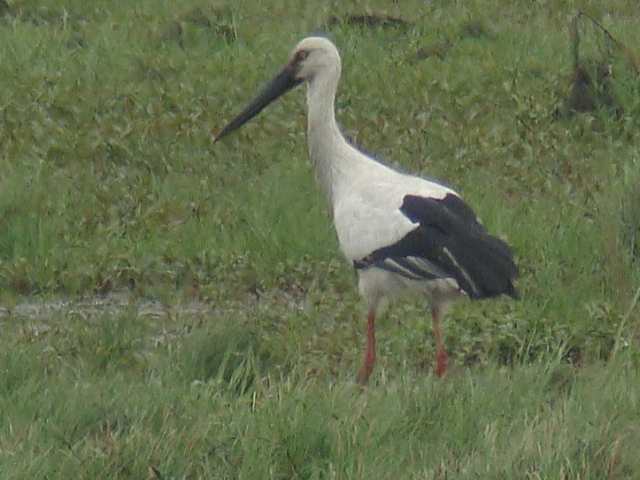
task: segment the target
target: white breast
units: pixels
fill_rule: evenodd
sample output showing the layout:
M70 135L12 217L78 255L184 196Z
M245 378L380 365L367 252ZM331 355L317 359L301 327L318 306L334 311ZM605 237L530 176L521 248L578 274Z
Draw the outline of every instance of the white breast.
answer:
M416 177L401 174L377 163L372 171L370 163L368 170L350 178L357 178L356 182L349 185L345 185L337 192L333 204L334 221L341 249L349 261L361 259L377 249L394 244L417 226L400 211L404 197L408 194L440 199L444 198L446 194L455 192L439 184Z

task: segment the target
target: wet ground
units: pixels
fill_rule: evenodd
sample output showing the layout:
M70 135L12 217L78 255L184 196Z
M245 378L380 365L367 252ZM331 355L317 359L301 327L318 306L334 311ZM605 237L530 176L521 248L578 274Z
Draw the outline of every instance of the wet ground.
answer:
M61 316L88 319L106 316L114 316L126 313L134 313L138 317L147 317L164 318L173 314L188 315L200 315L213 313L214 308L210 305L202 302L194 301L187 303L168 305L156 300L137 299L127 293L115 293L109 295L70 299L57 299L47 300L43 299L23 300L12 307L0 306L0 320L5 320L9 318L17 318L44 321L53 317Z

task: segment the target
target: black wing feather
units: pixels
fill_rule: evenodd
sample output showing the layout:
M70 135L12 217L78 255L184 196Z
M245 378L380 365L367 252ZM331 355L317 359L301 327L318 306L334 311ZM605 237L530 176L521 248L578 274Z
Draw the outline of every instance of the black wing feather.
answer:
M405 196L400 210L412 221L420 225L396 243L379 249L354 264L356 268L365 268L374 266L395 272L412 279L428 279L448 277L454 278L462 289L472 298L476 299L493 297L504 294L517 298L518 294L512 282L517 276L517 270L510 247L504 241L487 233L486 229L479 223L472 209L457 196L448 194L442 199L438 199L409 195Z

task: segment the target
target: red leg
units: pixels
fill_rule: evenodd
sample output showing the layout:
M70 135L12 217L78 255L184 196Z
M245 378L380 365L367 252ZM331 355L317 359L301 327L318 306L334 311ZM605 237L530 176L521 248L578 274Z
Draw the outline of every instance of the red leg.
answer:
M367 342L363 364L358 373L357 379L359 384L366 385L373 370L376 358L375 345L376 347L375 332L375 309L370 309L368 314L367 325Z
M441 307L434 306L432 310L433 332L436 343L436 363L435 374L439 377L443 377L446 373L448 361L448 356L445 350L442 336L441 321L443 314Z

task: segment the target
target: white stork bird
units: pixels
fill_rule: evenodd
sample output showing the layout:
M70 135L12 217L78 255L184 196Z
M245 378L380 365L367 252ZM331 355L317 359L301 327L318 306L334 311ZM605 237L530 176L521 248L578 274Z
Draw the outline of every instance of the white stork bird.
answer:
M456 192L436 182L398 172L364 154L346 141L335 120L334 102L341 71L341 61L337 48L330 40L320 37L308 37L298 43L284 68L245 109L219 132L214 141L241 127L274 100L301 83L307 82L308 133L307 137L310 157L321 185L329 200L341 251L357 270L360 293L368 302L367 341L363 364L358 373L358 382L366 384L375 364L375 318L381 299L409 291L423 294L430 302L436 348L436 375L443 376L447 367L447 355L443 343L441 323L447 304L458 298L483 299L505 294L517 299L517 292L513 284L517 271L509 246L501 240L487 233L471 209Z

